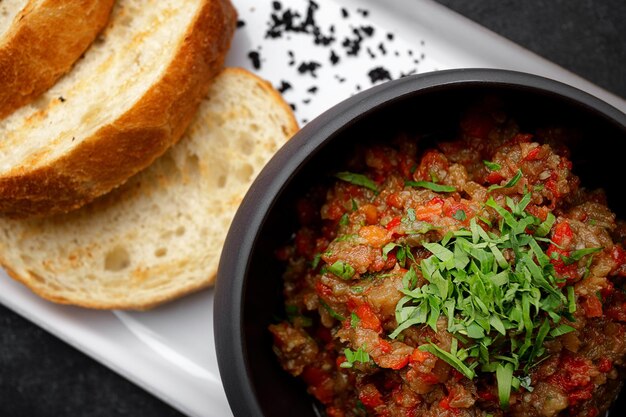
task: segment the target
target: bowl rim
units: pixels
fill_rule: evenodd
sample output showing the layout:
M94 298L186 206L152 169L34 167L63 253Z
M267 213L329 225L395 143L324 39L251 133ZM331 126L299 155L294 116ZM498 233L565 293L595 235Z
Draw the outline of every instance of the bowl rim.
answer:
M262 227L271 209L289 182L312 157L333 137L381 107L415 94L468 87L503 87L557 97L597 114L626 133L626 114L596 97L579 89L555 80L528 73L508 70L484 68L469 68L437 71L409 76L374 86L340 102L311 121L292 137L263 168L249 189L237 211L229 229L218 266L213 312L215 344L220 375L231 409L235 416L263 416L260 405L251 382L250 369L247 362L245 340L243 329L243 305L242 300L246 276L250 263L249 255L254 247Z

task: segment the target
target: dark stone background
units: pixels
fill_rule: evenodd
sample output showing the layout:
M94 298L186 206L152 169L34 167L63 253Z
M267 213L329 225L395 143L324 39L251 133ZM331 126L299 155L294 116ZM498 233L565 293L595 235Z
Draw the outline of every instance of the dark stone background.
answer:
M80 416L98 417L119 416L149 416L153 417L182 416L178 412L88 357L0 305L0 416L9 417L17 416L38 417ZM620 0L437 0L443 4L602 87L626 98L626 1Z

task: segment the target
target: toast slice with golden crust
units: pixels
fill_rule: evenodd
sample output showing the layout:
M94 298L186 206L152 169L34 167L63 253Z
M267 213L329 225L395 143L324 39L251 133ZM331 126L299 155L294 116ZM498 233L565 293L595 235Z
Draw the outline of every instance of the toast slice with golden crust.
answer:
M113 9L109 25L71 70L38 99L14 112L0 123L0 213L13 217L50 214L75 209L118 186L131 176L147 166L180 138L195 113L213 78L221 69L236 26L236 13L229 0L118 0Z
M0 3L0 87L0 118L5 117L19 107L32 101L53 85L81 56L107 23L114 0L5 0Z
M11 275L41 296L56 302L100 309L146 309L212 285L216 274L223 243L235 212L254 178L275 152L298 128L292 110L268 83L242 69L228 68L217 77L184 137L165 154L118 189L73 212L40 219L0 219L0 262Z

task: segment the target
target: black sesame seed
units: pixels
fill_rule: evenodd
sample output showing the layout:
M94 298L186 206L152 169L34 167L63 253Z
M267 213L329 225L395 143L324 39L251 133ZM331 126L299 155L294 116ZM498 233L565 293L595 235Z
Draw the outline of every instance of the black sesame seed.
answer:
M292 85L288 82L284 80L281 80L281 84L277 89L281 94L292 88Z
M390 80L392 79L391 75L389 71L383 67L376 67L369 71L368 74L369 78L372 83L373 84L377 82L386 80Z
M386 35L388 40L390 41L394 40L394 34L392 33L387 33L387 35Z
M384 55L386 55L387 52L385 47L383 43L381 42L378 46L379 51Z
M282 6L280 2L278 1L273 1L273 9L278 11L279 10L283 7Z
M63 103L64 102L67 100L62 96L60 96L59 95L58 100Z
M347 10L348 9L342 8L341 11L342 16L344 19L349 17L349 14Z
M318 87L317 86L313 86L311 87L306 91L312 94L314 94L318 91Z
M330 61L332 65L336 65L340 60L339 56L336 54L334 50L331 50L330 59Z
M316 71L321 65L320 63L313 61L309 61L311 62L302 62L298 67L298 72L301 74L310 73L315 79L317 76Z
M357 12L363 16L364 17L368 17L369 13L369 10L363 9L357 9Z
M308 104L312 101L311 100L310 98L307 98L302 100L303 104Z
M361 26L361 28L366 35L371 37L374 33L374 27L370 26Z
M245 26L245 21L241 20L237 20L236 28L237 26L237 28L241 28Z
M254 68L254 69L259 70L261 67L261 59L260 55L258 51L251 51L248 53L248 57L251 61Z

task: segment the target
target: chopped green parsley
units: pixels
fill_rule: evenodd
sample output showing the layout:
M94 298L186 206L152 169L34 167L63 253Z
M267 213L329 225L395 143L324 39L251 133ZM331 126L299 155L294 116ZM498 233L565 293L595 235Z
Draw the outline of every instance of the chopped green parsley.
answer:
M420 350L430 352L470 379L474 378L477 371L496 374L501 408L508 408L511 389L531 388L527 372L545 356L544 341L574 331L573 327L559 322L564 318L572 321L576 306L573 286L558 287L564 283L556 276L554 267L538 241L548 234L556 219L550 214L544 222L524 211L531 198L527 193L517 204L510 198L506 199L508 210L491 198L485 204L499 215L499 234L483 229L473 217L468 228L448 233L440 243L423 243L432 256L410 267L403 280L403 297L396 305L396 319L399 326L388 337L395 338L410 326L425 324L437 332L437 322L440 317L447 319L446 329L455 337L451 350L447 351L432 343L419 346ZM568 257L576 261L601 249L589 248L573 252ZM417 288L417 268L428 282ZM505 187L512 186L520 179L517 175Z

